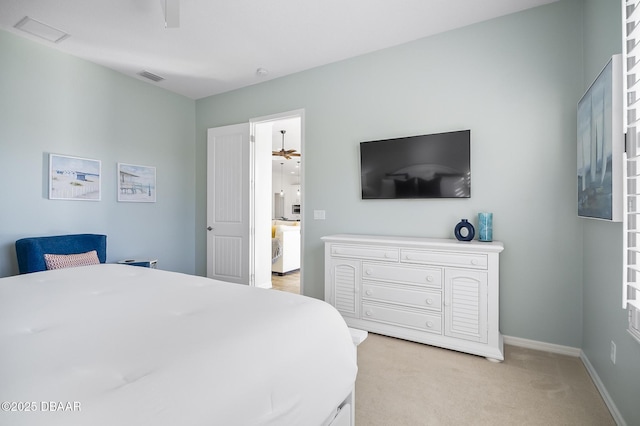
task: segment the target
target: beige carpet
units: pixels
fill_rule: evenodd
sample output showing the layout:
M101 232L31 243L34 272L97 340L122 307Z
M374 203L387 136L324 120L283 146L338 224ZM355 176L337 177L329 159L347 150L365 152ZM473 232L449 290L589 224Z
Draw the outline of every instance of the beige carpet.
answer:
M405 425L616 425L605 404L579 358L505 345L505 362L493 364L484 358L369 333L368 338L358 348L359 371L356 386L356 422L357 426L380 425L388 426Z

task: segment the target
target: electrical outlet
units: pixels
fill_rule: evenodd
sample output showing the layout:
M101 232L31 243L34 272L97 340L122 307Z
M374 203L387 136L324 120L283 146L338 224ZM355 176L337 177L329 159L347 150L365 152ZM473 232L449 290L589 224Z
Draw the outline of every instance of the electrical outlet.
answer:
M610 355L611 361L615 366L616 362L616 345L612 340L611 342L611 346Z

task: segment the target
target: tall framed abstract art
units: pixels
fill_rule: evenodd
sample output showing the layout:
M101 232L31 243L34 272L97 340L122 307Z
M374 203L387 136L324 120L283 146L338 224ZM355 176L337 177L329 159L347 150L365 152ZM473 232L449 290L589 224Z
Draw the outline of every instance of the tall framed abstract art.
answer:
M614 55L609 61L578 103L577 112L577 182L578 216L617 222L623 221L624 201L623 197L624 183L624 139L622 63L621 55Z

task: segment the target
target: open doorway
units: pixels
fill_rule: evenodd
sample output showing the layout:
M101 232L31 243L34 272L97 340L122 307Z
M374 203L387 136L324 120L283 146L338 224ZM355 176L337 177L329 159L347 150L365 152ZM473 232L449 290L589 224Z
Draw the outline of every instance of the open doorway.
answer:
M254 247L255 281L257 286L303 294L303 285L301 281L301 273L303 248L302 237L304 227L302 221L302 210L304 205L303 170L304 158L302 154L303 144L303 110L289 112L255 119L251 121L252 134L255 142L253 147L254 191L253 219L255 223ZM271 230L269 244L263 235L266 223ZM264 250L267 245L269 250Z

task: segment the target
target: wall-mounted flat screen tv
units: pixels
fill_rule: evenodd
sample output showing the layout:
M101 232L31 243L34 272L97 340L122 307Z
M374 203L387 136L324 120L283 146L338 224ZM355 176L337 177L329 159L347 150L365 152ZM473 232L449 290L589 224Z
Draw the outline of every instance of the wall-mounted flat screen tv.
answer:
M362 199L470 198L470 129L452 132L370 141L360 143L361 179Z

